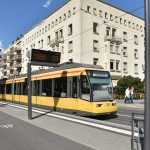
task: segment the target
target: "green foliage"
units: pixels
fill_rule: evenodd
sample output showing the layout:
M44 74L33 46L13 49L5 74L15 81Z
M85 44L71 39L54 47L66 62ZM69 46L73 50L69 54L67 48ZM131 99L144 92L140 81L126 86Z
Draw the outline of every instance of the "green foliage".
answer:
M117 83L117 85L118 86L114 87L114 91L115 95L123 96L127 87L134 87L134 91L137 93L144 93L144 81L141 81L141 79L137 77L128 76L124 76L124 77L120 79Z

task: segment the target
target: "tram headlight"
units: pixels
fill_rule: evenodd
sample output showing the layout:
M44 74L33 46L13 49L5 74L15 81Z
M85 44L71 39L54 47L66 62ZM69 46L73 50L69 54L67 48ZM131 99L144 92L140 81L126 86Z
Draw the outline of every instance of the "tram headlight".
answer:
M96 104L96 107L101 107L103 105L101 104Z

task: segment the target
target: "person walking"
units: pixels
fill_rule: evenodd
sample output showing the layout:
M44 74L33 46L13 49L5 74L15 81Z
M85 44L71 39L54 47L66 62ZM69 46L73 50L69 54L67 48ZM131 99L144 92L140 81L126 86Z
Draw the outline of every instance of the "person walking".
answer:
M131 87L130 90L130 101L133 105L133 97L134 91L134 87Z
M130 100L130 91L129 86L125 91L125 102L124 100L125 103Z

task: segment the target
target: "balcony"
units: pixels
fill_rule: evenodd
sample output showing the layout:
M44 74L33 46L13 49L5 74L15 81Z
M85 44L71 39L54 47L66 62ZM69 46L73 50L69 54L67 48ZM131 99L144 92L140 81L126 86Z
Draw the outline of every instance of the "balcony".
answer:
M18 52L22 50L21 46L16 46L13 50L15 51L13 52Z
M7 63L10 63L14 61L14 58L12 57L8 59L7 58Z
M14 51L12 50L11 50L6 54L9 56L13 56L14 55Z
M118 44L122 44L122 38L118 36L106 35L105 34L104 41L110 41L110 42Z
M4 69L0 71L4 72L2 73L7 72L7 69L5 67Z
M7 63L6 62L2 62L1 65L2 66L7 66Z
M3 75L2 78L8 78L8 75Z
M64 38L63 37L59 37L58 40L59 43L64 43Z
M15 68L21 68L22 66L21 62L20 64L18 63L17 63L12 66Z
M7 59L7 55L5 54L3 54L2 57L3 60L6 60Z
M9 69L7 70L11 70L14 69L13 65L6 68Z
M20 54L18 54L14 56L13 59L16 60L21 60L22 59L22 55Z
M63 37L59 37L50 41L50 46L53 47L56 45L57 47L59 44L60 43L64 43L64 38Z

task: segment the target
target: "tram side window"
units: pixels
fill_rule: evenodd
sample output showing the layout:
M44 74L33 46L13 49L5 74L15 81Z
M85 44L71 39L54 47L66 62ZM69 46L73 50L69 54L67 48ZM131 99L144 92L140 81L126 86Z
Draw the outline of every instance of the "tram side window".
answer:
M32 81L32 94L33 96L37 96L40 95L40 86L39 88L40 83L39 80L34 80L36 81Z
M73 88L72 93L73 91L72 96L74 98L78 97L77 96L77 77L73 77L73 87L72 90Z
M23 95L27 95L27 82L23 82Z
M20 81L17 85L17 94L20 95L21 95L21 85Z
M54 97L67 97L67 77L60 77L62 78L58 78L54 79Z
M5 92L4 88L5 90L5 85L3 84L4 85L0 85L0 94L4 94L5 93L4 90Z
M52 96L52 79L44 79L46 80L42 80L42 96Z
M14 94L19 95L21 94L21 83L15 83L14 86Z
M6 94L11 94L12 90L11 92L11 84L6 84Z
M86 76L81 76L81 98L86 100L90 100L90 93L89 84Z

